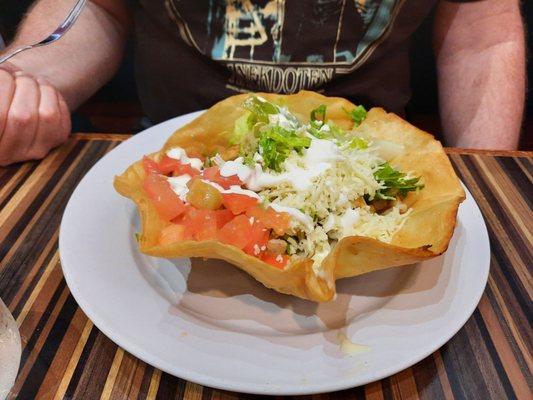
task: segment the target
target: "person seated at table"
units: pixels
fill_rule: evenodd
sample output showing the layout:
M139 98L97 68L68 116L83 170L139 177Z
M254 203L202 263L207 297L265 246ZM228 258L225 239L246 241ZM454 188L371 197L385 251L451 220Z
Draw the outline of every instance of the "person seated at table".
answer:
M240 92L257 91L293 93L303 89L323 91L326 95L338 95L368 106L380 106L402 115L409 96L409 45L412 34L435 5L434 47L437 66L440 108L444 138L448 146L502 149L515 149L518 142L525 96L525 56L524 33L518 0L491 0L460 2L418 0L396 1L365 0L293 1L269 0L184 1L174 0L91 0L74 27L58 42L19 55L0 67L0 165L42 157L66 140L70 132L70 111L76 109L112 77L119 66L130 29L135 31L137 83L144 111L152 121L159 122L177 115L207 107L227 96ZM35 3L20 26L18 34L6 51L41 40L54 30L72 7L74 0L40 0Z

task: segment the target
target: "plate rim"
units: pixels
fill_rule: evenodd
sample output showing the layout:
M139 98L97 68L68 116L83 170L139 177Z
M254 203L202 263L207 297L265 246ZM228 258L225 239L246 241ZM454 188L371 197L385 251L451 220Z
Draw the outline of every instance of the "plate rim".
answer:
M65 247L63 233L72 200L89 173L100 163L107 158L113 157L113 153L124 143L140 140L152 130L160 129L162 125L177 123L181 119L193 118L205 111L201 110L176 117L153 126L127 139L106 154L96 162L80 181L72 193L62 215L59 233L58 245L62 272L71 294L84 313L102 333L118 346L148 364L178 378L212 388L248 394L271 395L305 395L332 392L362 386L383 379L406 369L416 364L437 350L454 337L474 313L485 290L490 270L490 242L484 217L475 199L465 185L461 182L466 193L467 200L470 198L481 219L483 229L480 233L487 245L487 261L482 282L470 305L457 324L449 333L438 340L425 351L413 358L409 358L393 367L382 369L377 373L355 383L356 379L345 378L336 380L332 383L324 382L318 384L309 382L305 386L296 384L291 388L278 387L274 384L270 385L261 384L253 385L249 383L237 383L195 372L179 365L168 369L164 362L141 347L125 338L122 333L107 327L106 323L100 319L97 312L93 310L88 299L83 298L69 271L65 266L70 262L65 259L64 252L60 250Z

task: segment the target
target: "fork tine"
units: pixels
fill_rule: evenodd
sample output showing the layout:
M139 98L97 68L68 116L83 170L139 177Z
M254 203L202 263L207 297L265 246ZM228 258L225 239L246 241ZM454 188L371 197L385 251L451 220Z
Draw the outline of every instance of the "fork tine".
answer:
M85 6L86 0L78 0L77 2L69 14L60 26L60 28L65 29L69 29L79 16L80 15L83 8Z

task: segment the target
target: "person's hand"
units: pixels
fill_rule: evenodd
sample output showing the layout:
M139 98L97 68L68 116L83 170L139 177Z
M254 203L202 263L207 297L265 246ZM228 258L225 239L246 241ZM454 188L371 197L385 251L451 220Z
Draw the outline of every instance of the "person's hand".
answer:
M44 158L50 150L66 141L71 129L70 113L64 98L51 84L40 78L31 76L16 68L13 64L5 63L0 66L0 167L16 162Z

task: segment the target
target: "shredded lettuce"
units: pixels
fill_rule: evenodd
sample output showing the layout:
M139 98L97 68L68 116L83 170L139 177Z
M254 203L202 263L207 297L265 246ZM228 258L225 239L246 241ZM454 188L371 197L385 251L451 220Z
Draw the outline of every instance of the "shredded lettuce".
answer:
M265 166L276 171L281 171L281 165L294 150L300 153L302 149L310 147L311 142L310 137L300 136L294 130L287 130L279 126L271 126L267 129L263 129L260 134L259 143L259 150L264 162Z
M415 191L423 188L425 186L420 182L420 177L410 177L406 174L395 169L388 163L383 163L374 173L375 179L381 183L384 187L375 193L374 199L383 200L395 200L397 196L404 197L411 191Z
M291 114L287 113L284 109L257 96L251 96L244 102L243 106L248 112L235 122L234 130L230 140L230 144L240 144L240 153L247 165L254 165L253 155L257 152L261 154L265 167L280 172L283 163L292 151L300 152L311 145L311 139L293 129L286 129L273 121L284 116L291 126L299 126L297 119Z

